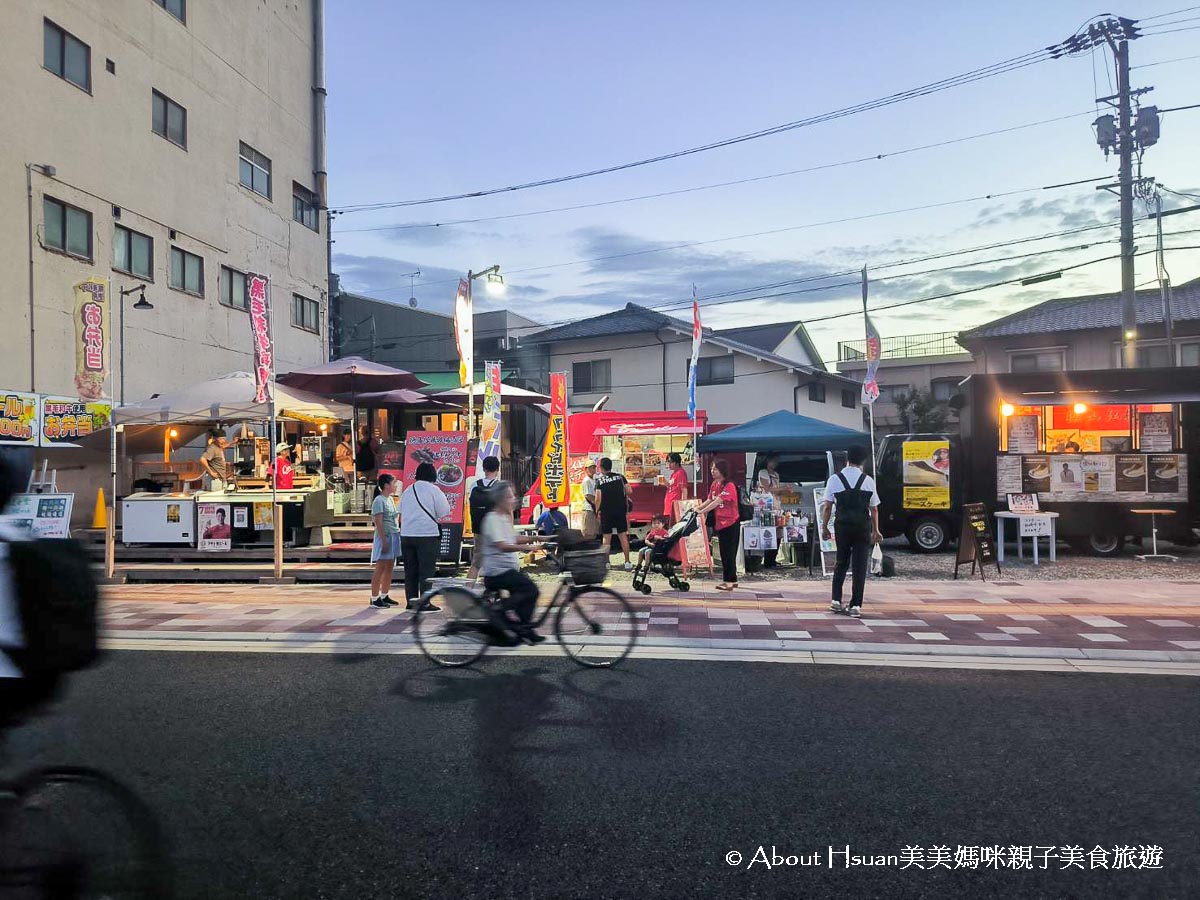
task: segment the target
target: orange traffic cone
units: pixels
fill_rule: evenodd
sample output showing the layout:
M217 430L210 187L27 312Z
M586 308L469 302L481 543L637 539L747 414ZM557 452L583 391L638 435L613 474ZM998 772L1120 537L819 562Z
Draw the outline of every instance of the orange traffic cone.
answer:
M92 527L95 529L107 530L107 510L103 488L101 487L98 492L94 510Z

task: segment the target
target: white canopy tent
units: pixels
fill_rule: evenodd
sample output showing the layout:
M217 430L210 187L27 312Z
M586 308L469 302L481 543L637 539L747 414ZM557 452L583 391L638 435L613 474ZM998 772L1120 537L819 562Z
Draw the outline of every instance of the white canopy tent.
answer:
M144 424L205 423L223 421L264 421L271 418L270 403L255 403L255 380L249 372L236 372L169 393L155 395L144 400L117 408L112 415L116 424ZM276 383L272 387L275 399L275 415L278 419L313 422L350 420L352 410L349 405L325 399L320 396Z

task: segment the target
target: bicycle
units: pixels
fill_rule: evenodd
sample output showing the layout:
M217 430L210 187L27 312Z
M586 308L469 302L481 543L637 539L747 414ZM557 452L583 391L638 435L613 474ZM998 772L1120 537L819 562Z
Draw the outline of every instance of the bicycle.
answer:
M100 771L80 766L38 769L0 785L0 895L77 900L85 898L127 898L131 900L157 900L171 895L165 840L157 821L146 804L131 790Z
M636 640L637 620L632 607L620 593L601 585L607 569L608 554L602 550L565 552L559 584L549 603L529 625L537 629L557 610L554 622L555 637L565 653L579 665L591 668L612 667L628 656ZM459 586L443 586L427 592L423 600L441 603L442 609L434 613L418 612L414 618L413 631L418 646L430 660L441 666L456 667L468 666L478 660L510 630L501 593L488 589L478 592Z

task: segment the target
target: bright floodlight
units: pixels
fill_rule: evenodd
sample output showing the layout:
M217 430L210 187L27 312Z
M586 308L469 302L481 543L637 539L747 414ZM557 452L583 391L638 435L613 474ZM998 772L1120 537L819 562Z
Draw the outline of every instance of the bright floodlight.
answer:
M1004 403L1001 408L1002 416L1007 417L1012 416L1014 412L1014 408L1012 404Z
M1073 407L1074 414L1081 415L1087 412L1088 407L1083 403L1076 403Z
M497 272L492 272L487 274L486 285L487 293L494 296L502 296L506 291L506 286L502 275Z

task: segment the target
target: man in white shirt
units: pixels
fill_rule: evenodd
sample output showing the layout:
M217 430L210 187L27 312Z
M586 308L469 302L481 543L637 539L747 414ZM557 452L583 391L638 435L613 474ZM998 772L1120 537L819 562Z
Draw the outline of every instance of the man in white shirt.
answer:
M827 541L836 537L837 555L833 578L831 612L848 612L851 617L860 618L866 579L872 546L882 540L878 520L879 497L874 479L862 470L868 452L862 446L853 446L847 452L847 465L828 480L825 490L821 516L821 539ZM843 586L848 569L852 571L852 593L849 610L843 604ZM830 534L829 519L836 503L834 534Z
M583 517L583 536L590 539L595 537L598 531L598 518L596 512L596 488L595 481L596 463L594 459L589 458L585 466L585 476L581 485L581 492L584 498Z

